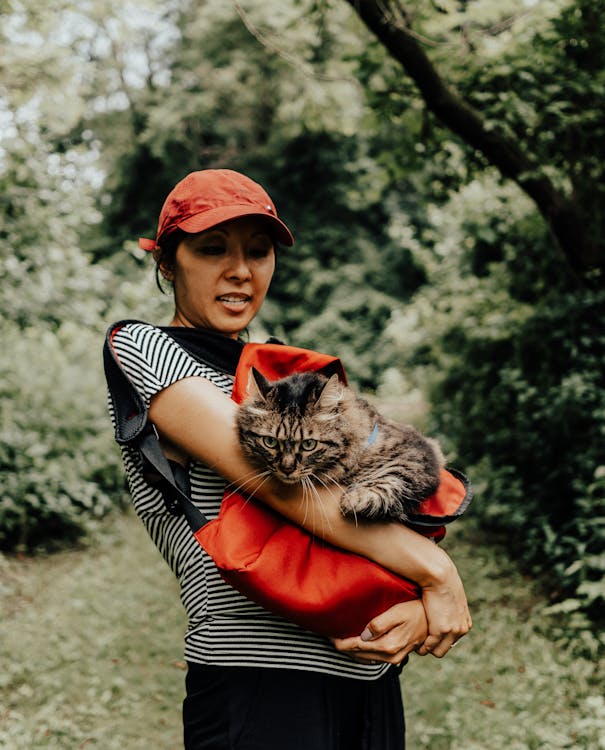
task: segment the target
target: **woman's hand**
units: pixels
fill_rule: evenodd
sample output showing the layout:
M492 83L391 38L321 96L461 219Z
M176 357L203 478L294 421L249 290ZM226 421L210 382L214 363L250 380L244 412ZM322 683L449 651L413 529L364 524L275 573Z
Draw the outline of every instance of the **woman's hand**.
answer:
M439 658L447 654L451 647L471 629L472 623L463 586L456 568L448 557L450 563L438 578L428 582L423 585L422 599L428 623L428 635L418 651L421 656L430 653Z
M427 637L427 620L424 607L420 600L413 600L395 605L372 620L361 635L343 639L331 639L337 650L348 655L356 661L364 664L382 662L399 665L410 652L415 650L425 642Z
M418 652L423 655L429 652L440 658L471 628L471 622L463 587L453 562L442 549L410 528L395 522L357 524L343 517L340 508L341 490L337 487L316 487L313 493L316 502L311 502L298 485L283 485L273 480L258 480L258 487L250 478L255 470L245 459L240 448L235 421L237 405L211 382L200 377L180 379L152 398L149 413L150 419L156 426L163 442L205 463L235 486L244 486L276 511L334 545L364 556L401 576L418 583L423 590L422 603L428 624L428 636L423 638ZM377 660L401 661L417 644L407 647L416 640L412 635L414 617L404 616L401 621L389 610L373 620L375 639L362 642L361 637L336 641L337 649L360 655L373 651ZM408 606L418 614L417 605L410 602L392 608ZM213 430L199 430L199 424L213 424Z

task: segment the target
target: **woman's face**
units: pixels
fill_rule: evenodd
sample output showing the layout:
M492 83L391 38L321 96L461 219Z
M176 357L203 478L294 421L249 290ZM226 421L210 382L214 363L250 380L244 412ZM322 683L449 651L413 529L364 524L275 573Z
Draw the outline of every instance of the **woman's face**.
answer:
M189 236L181 242L176 251L174 269L161 269L165 276L173 282L175 301L175 316L171 325L210 328L234 338L244 330L260 309L269 287L275 267L274 245L263 221L255 217L243 217L223 223L203 232Z

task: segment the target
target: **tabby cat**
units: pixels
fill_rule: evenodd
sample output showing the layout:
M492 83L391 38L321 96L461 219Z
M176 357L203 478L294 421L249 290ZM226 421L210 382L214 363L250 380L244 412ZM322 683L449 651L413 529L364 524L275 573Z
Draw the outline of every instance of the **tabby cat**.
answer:
M284 483L301 483L311 489L311 484L328 486L335 482L344 488L340 506L344 515L368 519L392 519L405 522L421 500L433 494L439 483L439 473L445 462L438 442L423 436L413 427L396 423L379 414L376 409L340 382L336 374L329 378L317 372L299 373L271 382L253 368L250 376L249 395L238 410L237 425L243 452L256 467L271 474Z

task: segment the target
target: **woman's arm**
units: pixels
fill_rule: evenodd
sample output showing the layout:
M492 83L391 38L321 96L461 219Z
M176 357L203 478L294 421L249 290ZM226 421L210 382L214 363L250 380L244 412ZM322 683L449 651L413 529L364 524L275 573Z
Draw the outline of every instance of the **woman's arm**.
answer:
M419 653L431 652L438 656L443 655L455 641L469 630L471 623L463 587L454 564L443 550L427 539L401 524L393 523L377 523L358 525L342 516L339 507L339 488L319 488L312 498L304 497L302 489L296 485L284 485L274 480L264 482L255 478L254 469L245 459L240 449L235 422L237 405L209 381L203 378L194 377L180 380L161 391L152 400L148 413L167 449L171 446L201 461L216 471L235 487L243 487L248 494L257 494L260 499L286 517L337 546L365 556L393 571L416 582L422 587L429 634Z

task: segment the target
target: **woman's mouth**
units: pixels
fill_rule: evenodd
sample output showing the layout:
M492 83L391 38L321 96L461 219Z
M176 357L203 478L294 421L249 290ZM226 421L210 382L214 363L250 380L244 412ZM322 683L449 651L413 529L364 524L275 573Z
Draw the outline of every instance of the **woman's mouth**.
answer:
M225 308L233 312L241 312L251 300L251 296L237 293L230 293L232 294L227 294L217 297L217 301Z

